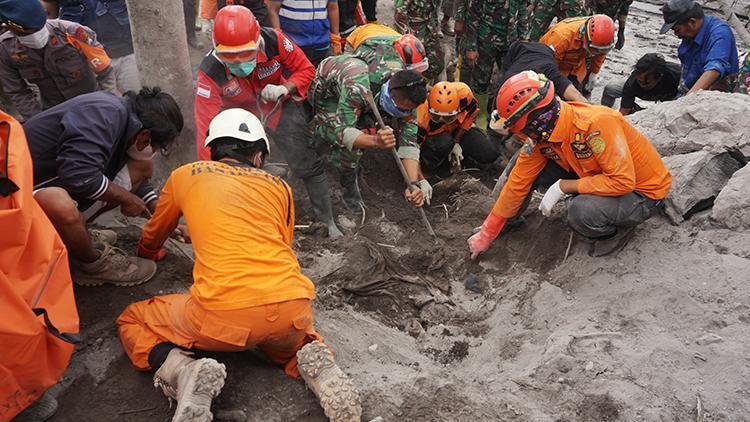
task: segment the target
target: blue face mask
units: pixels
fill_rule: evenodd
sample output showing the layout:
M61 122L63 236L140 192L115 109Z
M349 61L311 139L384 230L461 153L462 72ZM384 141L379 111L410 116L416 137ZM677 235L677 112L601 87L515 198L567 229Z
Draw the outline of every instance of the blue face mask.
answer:
M399 108L393 100L390 94L390 85L389 87L390 79L382 87L380 93L379 104L383 109L387 113L392 116L398 118L404 118L409 116L412 114L412 110L403 110Z
M256 66L257 61L255 59L251 61L238 63L228 63L226 64L228 68L232 74L238 77L242 77L243 78L248 76L252 73Z

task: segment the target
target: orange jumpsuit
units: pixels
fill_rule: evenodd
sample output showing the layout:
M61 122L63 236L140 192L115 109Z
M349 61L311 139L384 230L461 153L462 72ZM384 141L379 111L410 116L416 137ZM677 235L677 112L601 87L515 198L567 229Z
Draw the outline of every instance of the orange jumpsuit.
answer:
M561 102L560 115L548 142L537 143L529 156L522 151L492 211L497 216L508 218L516 216L533 183L548 161L552 160L563 169L578 176L577 182L577 193L608 197L618 197L636 191L653 200L660 200L666 197L671 185L671 176L656 150L647 138L625 120L620 113L607 107L578 103Z
M554 51L556 61L560 72L565 76L574 75L580 84L583 84L588 72L599 74L607 56L605 55L590 55L584 47L585 39L581 29L588 17L575 17L566 19L554 25L538 42L550 46ZM588 67L587 60L591 61Z
M161 247L178 224L179 218L184 214L195 250L194 283L188 293L160 296L129 305L116 322L124 348L134 365L141 370L156 369L148 367L148 353L156 345L165 341L184 348L212 351L241 351L257 346L292 376L299 377L295 353L306 343L322 339L314 329L311 301L315 296L314 285L302 272L292 247L294 223L294 204L290 187L281 179L257 169L211 161L200 161L182 166L173 172L165 184L153 217L144 228L140 244L155 251Z

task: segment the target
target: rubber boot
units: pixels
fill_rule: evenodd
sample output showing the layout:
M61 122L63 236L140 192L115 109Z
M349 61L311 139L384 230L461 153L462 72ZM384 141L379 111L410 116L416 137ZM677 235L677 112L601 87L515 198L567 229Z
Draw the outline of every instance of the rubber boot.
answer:
M343 189L343 197L348 209L356 215L362 215L362 208L363 202L358 184L357 169L341 168L338 171L341 185Z
M362 410L360 395L350 378L335 364L332 353L329 348L319 341L315 341L306 345L297 352L298 364L299 371L306 384L319 400L326 416L333 422L360 422Z
M211 358L193 359L190 352L175 347L169 353L166 360L154 375L154 387L161 387L164 393L168 398L178 401L172 422L207 422L212 421L213 415L210 410L212 400L219 395L226 379L226 366Z
M32 403L14 418L12 422L41 422L49 420L56 412L58 408L58 401L46 391L45 391L42 396Z
M329 238L335 238L342 237L343 234L336 225L334 220L330 195L326 175L322 174L303 179L317 220L327 226Z

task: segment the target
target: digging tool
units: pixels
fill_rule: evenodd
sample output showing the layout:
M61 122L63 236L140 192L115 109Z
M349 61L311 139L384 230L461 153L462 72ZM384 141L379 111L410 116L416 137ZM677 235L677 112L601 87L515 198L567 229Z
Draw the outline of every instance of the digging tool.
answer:
M264 114L260 105L261 98L259 93L256 98L256 104L259 116L262 124L264 128L268 129L267 124L268 120L275 114L280 107L283 102L283 98L279 98L271 110L268 114Z
M410 192L411 192L416 188L409 179L409 177L397 153L395 148L391 148L390 151L392 156L396 162L397 166L399 169L403 179ZM380 128L385 128L386 126L379 111L372 95L368 90L364 95L364 97L373 113ZM431 236L436 243L437 237L429 221L423 208L418 208L423 223Z

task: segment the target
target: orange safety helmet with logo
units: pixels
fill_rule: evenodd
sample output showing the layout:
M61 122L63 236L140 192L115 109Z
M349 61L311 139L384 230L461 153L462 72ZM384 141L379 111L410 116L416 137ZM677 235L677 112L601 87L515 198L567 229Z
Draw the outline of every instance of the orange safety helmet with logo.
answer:
M412 34L405 34L394 41L394 46L401 57L404 64L407 70L411 70L422 73L429 68L429 64L425 48L422 42L417 37Z
M605 55L615 46L615 28L613 20L608 15L594 15L586 20L586 22L581 29L585 37L584 47L591 55Z
M0 320L0 415L0 421L9 421L38 398L59 379L67 366L78 338L79 320L74 299L67 252L55 229L33 197L33 167L22 126L6 113L0 111L0 226L5 229L0 239L0 308L3 316Z

